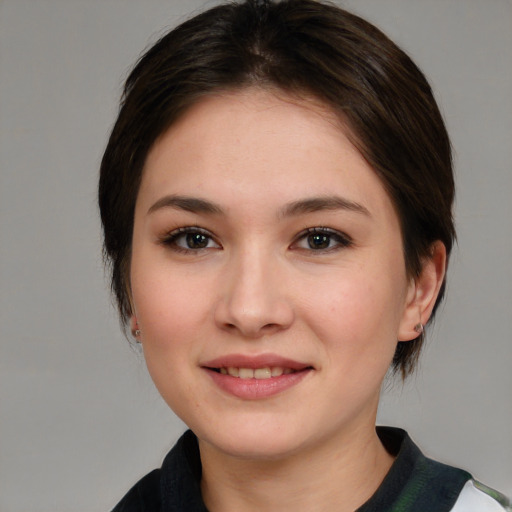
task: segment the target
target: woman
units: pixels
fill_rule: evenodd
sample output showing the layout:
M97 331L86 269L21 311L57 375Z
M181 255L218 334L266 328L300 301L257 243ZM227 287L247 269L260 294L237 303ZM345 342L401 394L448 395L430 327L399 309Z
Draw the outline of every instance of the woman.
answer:
M102 161L99 196L108 259L121 317L142 347L150 374L164 399L190 428L166 458L161 469L148 474L121 501L115 511L149 510L218 511L292 508L296 510L381 511L387 510L456 511L506 510L505 500L472 480L467 472L426 459L402 430L374 428L381 384L390 366L405 378L413 371L424 339L424 329L443 296L446 268L455 233L451 213L454 191L449 138L427 82L411 60L374 26L336 7L309 0L291 0L278 3L250 1L211 8L167 34L144 55L127 80L122 106Z

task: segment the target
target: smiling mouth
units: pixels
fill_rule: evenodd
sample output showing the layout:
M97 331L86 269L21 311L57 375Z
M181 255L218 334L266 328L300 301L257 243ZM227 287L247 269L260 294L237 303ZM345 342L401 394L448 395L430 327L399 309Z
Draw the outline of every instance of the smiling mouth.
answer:
M314 369L310 366L299 369L294 369L287 367L271 367L253 368L235 367L229 366L231 367L206 368L208 369L222 375L233 377L245 380L252 379L263 380L280 377L283 375L288 375L301 372Z
M209 361L200 366L207 371L215 384L223 391L232 396L246 400L257 400L269 398L297 385L305 379L311 371L316 370L313 366L289 359L274 355L264 355L252 357L238 354L233 354Z
M208 368L211 370L224 375L228 375L232 377L243 379L252 379L263 380L282 376L283 375L287 375L308 369L312 367L305 368L298 370L286 367L270 367L254 368L232 367L221 367L219 368Z

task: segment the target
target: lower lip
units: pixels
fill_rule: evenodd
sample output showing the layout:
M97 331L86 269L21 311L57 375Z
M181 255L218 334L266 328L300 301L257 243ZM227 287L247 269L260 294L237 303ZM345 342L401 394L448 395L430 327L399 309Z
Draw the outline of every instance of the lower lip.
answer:
M204 368L208 373L216 385L222 390L238 398L255 400L270 397L278 394L296 385L304 379L312 370L309 368L292 373L266 379L244 379L222 374L212 370Z

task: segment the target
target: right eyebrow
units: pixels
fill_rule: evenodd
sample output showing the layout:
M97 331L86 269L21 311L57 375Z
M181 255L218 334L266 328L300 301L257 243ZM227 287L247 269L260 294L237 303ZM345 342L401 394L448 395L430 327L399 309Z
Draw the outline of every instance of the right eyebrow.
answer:
M207 200L189 196L171 195L167 195L158 200L149 208L147 213L150 214L158 210L165 208L170 208L179 209L194 213L213 214L223 214L224 212L220 206Z

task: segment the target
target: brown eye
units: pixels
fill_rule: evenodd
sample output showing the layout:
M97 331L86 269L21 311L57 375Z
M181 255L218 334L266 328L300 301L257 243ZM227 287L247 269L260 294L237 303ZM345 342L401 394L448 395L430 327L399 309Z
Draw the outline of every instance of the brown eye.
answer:
M187 227L183 228L180 228L170 233L164 238L161 241L162 244L175 250L185 252L189 251L191 252L209 249L220 249L221 247L214 239L210 233L198 227Z
M185 237L186 247L190 249L200 249L208 247L209 237L201 233L187 233Z
M352 241L350 237L341 232L330 228L316 227L314 228L309 228L300 234L297 240L292 246L293 248L317 252L328 252L352 246Z
M322 249L326 249L330 246L331 240L331 236L326 234L312 234L307 237L307 242L310 248L314 250Z

